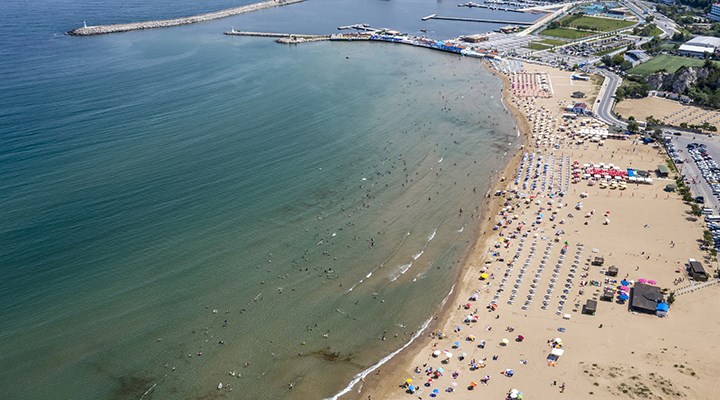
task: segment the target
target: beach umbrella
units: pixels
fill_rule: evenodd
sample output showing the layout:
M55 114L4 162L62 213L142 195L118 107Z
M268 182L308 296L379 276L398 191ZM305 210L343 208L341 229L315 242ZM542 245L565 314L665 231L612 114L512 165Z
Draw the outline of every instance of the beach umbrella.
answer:
M467 353L466 352L462 352L464 353L461 353L460 358L463 359L467 357Z
M629 289L629 287L627 286L620 286L620 290L623 291L627 292Z
M452 358L453 354L451 352L447 352L446 350L445 355L448 358Z
M453 348L458 348L460 345L460 343L456 341L456 342L453 343Z
M647 280L645 278L641 278L637 280L639 281L637 282L642 283L647 283Z
M658 283L654 280L648 280L647 283L653 285L657 284Z
M507 338L503 338L501 341L502 346L503 345L507 345L509 344L509 340Z
M623 301L625 301L629 299L629 296L627 294L623 293L621 295L620 293L619 299Z
M408 389L410 393L414 393L416 388L415 387L414 385L409 385Z
M437 357L440 356L441 352L440 350L436 350L432 353L433 357Z
M444 368L440 367L439 369L438 367L436 371L439 373L443 373L445 372Z
M406 378L406 382L407 384L411 384L413 381L413 379L409 378L407 380Z
M477 385L477 382L473 381L470 383L470 387L474 388L477 387L478 383Z
M630 284L626 279L625 281L624 279L620 282L622 286L628 286Z
M489 278L489 275L487 273L483 273L480 275L480 279L483 280L485 280Z
M457 387L458 383L457 385L457 382L453 382L452 381L451 386L456 387Z

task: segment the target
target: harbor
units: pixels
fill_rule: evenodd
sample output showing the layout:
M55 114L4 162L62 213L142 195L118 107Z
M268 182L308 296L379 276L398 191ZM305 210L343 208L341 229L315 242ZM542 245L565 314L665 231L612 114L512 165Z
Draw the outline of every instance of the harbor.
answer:
M271 0L247 5L198 15L180 18L118 24L100 25L94 25L88 26L85 22L83 27L74 29L66 33L72 36L90 36L141 30L162 28L186 25L214 20L257 11L270 8L289 5L299 3L306 0Z
M386 28L373 28L366 24L356 24L338 27L339 30L355 29L359 32L347 33L341 33L330 35L321 35L242 31L230 30L223 34L233 36L266 37L277 38L276 42L283 44L295 44L319 41L370 41L402 44L420 47L477 58L495 58L497 53L489 49L475 46L470 43L466 43L460 38L448 40L437 40L428 38L424 36L417 36L405 34Z

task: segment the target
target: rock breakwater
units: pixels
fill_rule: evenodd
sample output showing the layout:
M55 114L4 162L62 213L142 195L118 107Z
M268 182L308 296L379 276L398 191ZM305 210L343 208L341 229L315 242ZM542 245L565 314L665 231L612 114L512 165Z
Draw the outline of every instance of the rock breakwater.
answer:
M159 20L107 25L84 26L67 32L71 36L89 36L132 31L137 30L151 29L171 27L191 24L219 19L256 11L269 8L288 5L302 2L306 0L271 0L228 9L192 16L173 19Z

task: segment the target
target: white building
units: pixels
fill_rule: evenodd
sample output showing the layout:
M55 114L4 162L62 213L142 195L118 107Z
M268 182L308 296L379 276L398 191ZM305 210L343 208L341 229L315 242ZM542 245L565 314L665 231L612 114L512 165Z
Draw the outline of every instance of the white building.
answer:
M719 47L720 49L720 38L705 36L698 36L680 46L678 50L678 54L693 57L704 57L706 53L714 54Z

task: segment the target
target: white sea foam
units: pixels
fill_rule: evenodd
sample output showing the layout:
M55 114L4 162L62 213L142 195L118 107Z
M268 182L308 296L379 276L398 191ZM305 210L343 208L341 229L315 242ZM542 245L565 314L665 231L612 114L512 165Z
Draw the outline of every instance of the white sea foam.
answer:
M434 229L432 233L428 236L427 240L428 242L432 240L435 236L437 232L437 229Z
M415 254L412 258L414 259L412 260L417 260L424 252L424 250L420 250L419 252Z
M383 358L375 364L355 375L347 386L335 395L324 400L337 400L344 395L350 392L355 385L381 366L386 363L413 343L416 339L422 335L434 318L432 316L424 322L420 328L410 339L410 340L401 347ZM441 303L443 307L447 302L454 289L454 284Z

